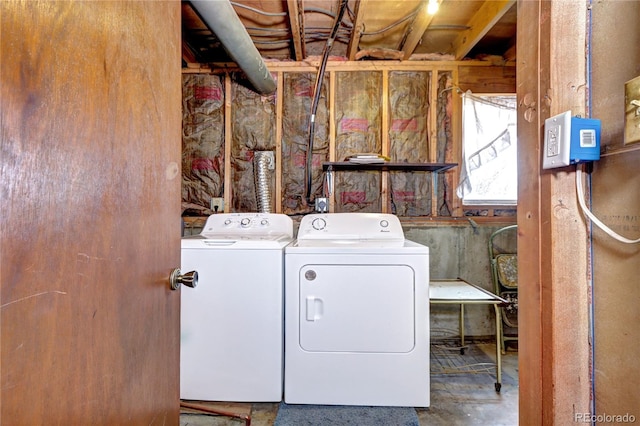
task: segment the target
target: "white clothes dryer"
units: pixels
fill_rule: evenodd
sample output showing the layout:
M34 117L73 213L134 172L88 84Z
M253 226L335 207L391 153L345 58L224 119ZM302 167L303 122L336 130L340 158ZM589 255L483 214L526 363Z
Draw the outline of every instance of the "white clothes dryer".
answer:
M208 218L200 235L182 238L181 269L198 271L198 284L196 288L181 293L181 347L180 398L190 400L256 402L275 402L283 400L283 295L284 247L293 240L293 222L288 216L281 214L251 213L214 214Z
M307 215L302 219L296 241L285 248L285 375L284 398L287 404L309 404L428 407L430 402L429 359L429 248L405 239L400 222L395 215L367 213L329 213Z

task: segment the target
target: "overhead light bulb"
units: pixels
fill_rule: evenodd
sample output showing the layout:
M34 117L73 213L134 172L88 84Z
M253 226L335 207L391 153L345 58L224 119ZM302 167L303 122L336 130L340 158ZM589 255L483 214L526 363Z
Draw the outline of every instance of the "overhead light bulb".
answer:
M429 15L433 15L437 12L439 8L439 4L438 0L429 0L427 6L427 12Z

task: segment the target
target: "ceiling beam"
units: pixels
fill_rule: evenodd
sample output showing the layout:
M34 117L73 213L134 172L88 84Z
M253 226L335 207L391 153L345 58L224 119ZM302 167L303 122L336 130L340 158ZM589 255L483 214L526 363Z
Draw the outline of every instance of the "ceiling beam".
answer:
M516 0L487 0L466 25L470 28L461 33L454 42L452 51L455 52L455 60L462 60L484 36L502 17L516 2Z
M303 61L306 57L306 47L304 35L304 9L303 0L287 0L288 12L293 42L295 61Z
M399 47L399 50L402 50L404 60L407 60L414 51L421 40L427 28L430 24L434 16L429 14L426 11L427 2L425 0L423 8L422 6L411 24L408 28L407 33L403 41ZM439 5L443 0L437 0Z
M192 64L198 64L198 61L199 62L195 53L190 47L183 39L182 44L182 58L183 60L187 65L188 66Z
M514 44L508 48L503 55L505 61L512 61L516 60L516 44Z
M364 11L366 7L369 0L356 0L355 8L354 12L355 14L355 18L353 24L353 28L352 32L347 49L346 55L349 61L353 61L356 60L356 55L358 52L358 48L361 36L364 31Z

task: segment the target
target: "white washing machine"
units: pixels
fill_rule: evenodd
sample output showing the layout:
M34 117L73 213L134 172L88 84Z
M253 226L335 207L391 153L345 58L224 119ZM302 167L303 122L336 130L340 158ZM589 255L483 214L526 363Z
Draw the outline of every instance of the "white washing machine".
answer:
M429 252L427 247L405 239L399 220L395 215L366 213L309 214L302 219L296 241L285 248L285 376L284 399L287 404L309 404L428 407L430 402L429 359Z
M288 216L281 214L251 213L239 214L215 214L208 218L200 235L182 238L181 267L183 271L197 270L199 276L196 288L181 292L181 345L180 398L190 400L256 402L275 402L283 400L283 297L284 247L293 240L293 222Z

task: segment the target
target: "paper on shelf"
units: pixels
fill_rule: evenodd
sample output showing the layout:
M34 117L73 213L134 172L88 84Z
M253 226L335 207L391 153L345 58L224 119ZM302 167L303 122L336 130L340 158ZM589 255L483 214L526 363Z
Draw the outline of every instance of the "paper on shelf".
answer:
M345 159L346 161L358 164L376 164L383 163L390 160L389 158L379 154L371 153L360 153L348 157Z

